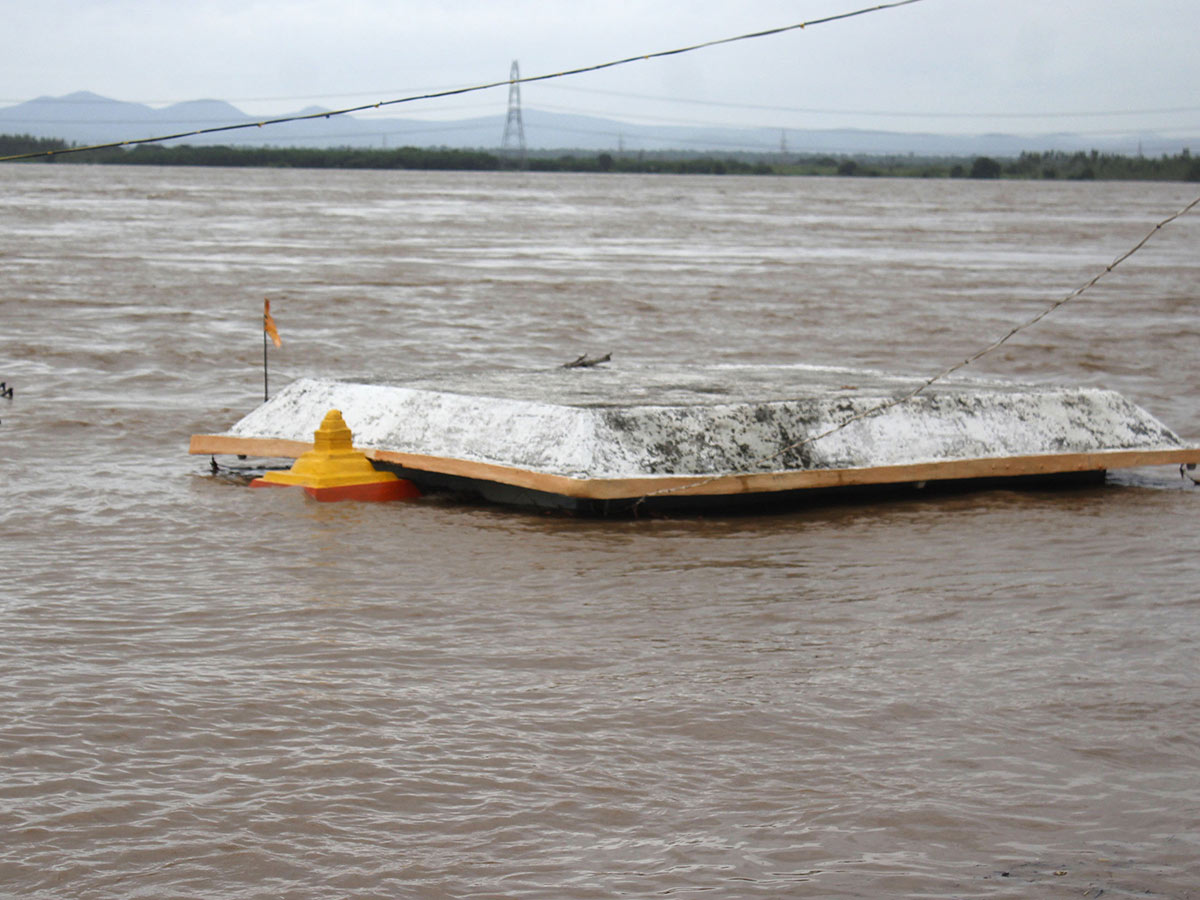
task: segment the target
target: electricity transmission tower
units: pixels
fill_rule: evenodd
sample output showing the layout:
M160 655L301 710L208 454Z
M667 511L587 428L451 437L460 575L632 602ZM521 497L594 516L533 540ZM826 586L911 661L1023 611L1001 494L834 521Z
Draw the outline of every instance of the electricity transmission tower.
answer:
M510 86L507 115L501 145L501 159L515 160L517 166L522 169L527 168L526 144L521 111L520 90L519 81L520 77L518 61L513 60L510 71Z

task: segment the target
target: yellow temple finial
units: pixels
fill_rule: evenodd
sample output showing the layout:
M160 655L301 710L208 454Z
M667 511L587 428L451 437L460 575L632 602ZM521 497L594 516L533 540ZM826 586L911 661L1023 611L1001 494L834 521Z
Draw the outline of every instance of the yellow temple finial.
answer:
M339 410L333 409L328 412L315 432L313 449L302 454L287 472L270 471L251 482L251 487L282 486L300 486L317 500L338 500L345 499L378 500L415 499L420 493L411 481L398 478L394 473L377 471L363 453L352 448L352 435Z

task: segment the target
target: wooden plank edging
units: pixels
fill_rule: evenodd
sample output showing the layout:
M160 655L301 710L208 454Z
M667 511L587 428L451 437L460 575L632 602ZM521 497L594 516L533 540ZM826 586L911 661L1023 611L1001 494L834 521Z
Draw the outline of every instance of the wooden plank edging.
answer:
M645 476L626 478L581 479L482 462L358 447L368 458L416 470L494 482L571 497L604 500L630 499L654 494L689 495L726 495L834 487L943 480L1027 476L1186 463L1200 463L1200 447L1165 450L1112 450L1091 452L951 460L876 467L801 470L709 476L699 475ZM189 450L191 454L232 454L270 458L295 458L312 447L311 443L280 439L239 437L227 435L192 435Z

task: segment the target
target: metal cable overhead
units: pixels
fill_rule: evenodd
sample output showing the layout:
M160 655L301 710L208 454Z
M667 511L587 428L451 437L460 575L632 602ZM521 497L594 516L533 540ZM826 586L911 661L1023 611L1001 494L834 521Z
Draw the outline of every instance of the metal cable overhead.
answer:
M93 150L116 148L250 128L258 128L290 122L328 118L400 104L460 95L505 86L563 78L649 60L688 53L715 46L781 34L921 2L923 0L896 0L890 2L793 24L699 43L674 49L653 52L566 70L414 95L318 113L300 114L253 122L209 127L190 131L69 148L36 152L0 157L0 162L56 156Z

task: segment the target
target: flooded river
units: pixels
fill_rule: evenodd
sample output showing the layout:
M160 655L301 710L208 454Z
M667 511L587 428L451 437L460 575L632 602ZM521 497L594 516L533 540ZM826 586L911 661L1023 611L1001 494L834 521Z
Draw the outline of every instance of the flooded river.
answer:
M591 520L429 499L406 505L318 504L293 491L254 491L185 451L191 433L222 431L262 400L261 300L269 296L284 346L270 354L273 389L302 374L372 375L557 365L586 353L631 363L807 363L872 367L924 377L960 360L1079 286L1195 195L1197 185L127 168L12 164L0 167L0 375L15 391L0 407L0 893L23 898L602 898L697 894L715 897L1200 897L1200 492L1173 467L1116 473L1105 486L1054 492L995 491L804 508L770 515ZM1119 389L1190 440L1200 440L1200 215L1176 221L1093 290L970 368L977 374Z

